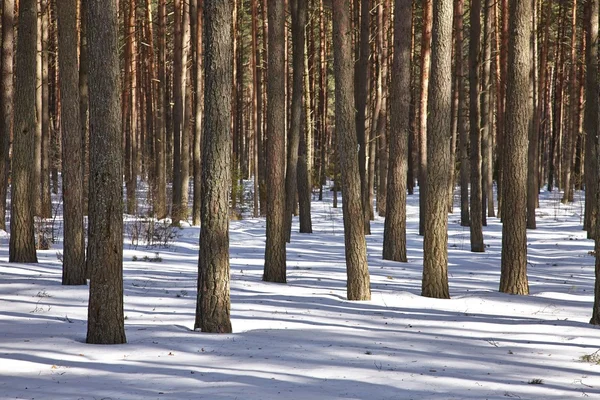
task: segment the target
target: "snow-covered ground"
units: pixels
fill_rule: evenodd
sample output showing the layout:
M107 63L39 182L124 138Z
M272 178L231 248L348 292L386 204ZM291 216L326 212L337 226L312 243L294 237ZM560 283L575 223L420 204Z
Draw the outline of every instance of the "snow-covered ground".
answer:
M313 203L314 234L298 234L295 220L292 242L288 247L288 285L261 282L265 239L265 219L231 221L231 293L233 334L215 335L190 331L194 323L199 228L191 226L177 232L179 237L166 249L133 248L126 237L124 264L127 345L105 346L85 344L88 287L61 287L61 265L56 254L61 245L39 253L39 265L8 264L8 239L0 237L0 399L59 399L507 399L551 399L600 398L600 366L580 359L600 349L600 329L588 324L593 300L594 267L593 244L582 230L582 194L574 205L561 205L559 194L542 194L537 230L528 232L530 297L512 296L498 293L501 225L492 217L485 231L486 253L470 253L469 230L458 225L459 213L450 214L449 250L450 300L421 298L422 238L417 235L418 197L409 196L408 264L381 261L383 220L377 219L367 240L373 299L367 302L346 302L342 210L332 208L331 201Z

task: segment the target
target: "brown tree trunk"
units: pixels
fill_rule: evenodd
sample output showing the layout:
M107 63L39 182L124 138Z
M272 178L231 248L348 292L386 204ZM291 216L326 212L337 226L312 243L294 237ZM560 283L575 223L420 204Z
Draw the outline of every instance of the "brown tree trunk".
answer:
M482 178L481 169L482 159L481 155L480 102L479 84L480 78L480 48L481 26L480 22L481 12L481 0L471 0L470 21L469 64L470 111L469 115L470 125L470 181L471 185L470 192L470 239L472 252L484 252L485 250L482 228L483 221L482 200Z
M290 128L288 139L287 157L286 180L286 240L290 243L291 233L292 219L296 205L296 194L299 186L298 177L298 169L299 165L298 156L300 139L300 135L304 135L304 130L301 131L303 110L304 74L305 42L305 27L307 20L307 14L306 1L300 0L291 0L292 28L292 60L293 68L291 109Z
M265 261L263 280L269 282L286 283L285 209L285 191L280 189L285 186L285 134L286 130L285 119L285 83L284 79L285 69L285 7L282 1L270 2L267 13L269 25L268 34L268 73L270 77L267 81L267 169L267 215Z
M378 146L378 162L379 168L378 172L377 201L379 216L385 217L387 209L387 195L389 154L387 125L388 121L388 66L389 52L388 47L389 39L389 17L391 13L391 0L386 0L386 2L380 2L377 9L379 29L377 35L378 61L380 72L378 79L378 87L381 88L381 105L376 124L376 134ZM410 69L408 69L408 85L405 89L410 93ZM407 13L410 15L410 8ZM408 124L406 128L408 131Z
M588 234L588 238L595 238L597 223L597 205L595 193L599 190L595 172L598 168L597 151L595 144L597 140L598 132L598 114L599 110L598 97L598 50L596 44L598 40L598 0L591 0L586 3L589 8L587 24L587 30L586 63L587 69L585 93L586 100L584 118L584 127L586 139L585 158L585 175L584 173L586 194L585 201L585 212L584 229L587 229Z
M430 70L432 26L432 6L433 0L422 0L423 4L423 19L421 53L420 88L418 107L419 107L417 128L418 130L417 136L419 145L418 151L419 169L419 174L418 178L419 182L419 235L423 236L425 229L426 198L427 194L427 137L427 126L428 90Z
M529 91L531 60L530 44L532 29L532 13L531 0L510 0L509 13L510 36L509 44L506 104L506 120L504 140L505 152L503 199L504 203L503 216L500 291L512 294L528 294L527 265L526 211L527 189L527 145L530 120L532 113Z
M254 175L253 180L253 215L256 219L260 214L259 195L260 190L259 179L259 150L261 143L260 137L262 134L261 108L262 102L260 101L262 89L262 79L259 68L260 56L260 51L258 45L258 0L251 0L251 23L252 27L251 40L251 54L250 65L252 77L252 121L254 137L253 146L254 153L252 158Z
M577 83L578 71L577 58L576 54L577 50L577 0L573 0L571 10L571 52L570 57L571 67L570 76L571 92L569 96L569 108L570 122L565 132L565 144L564 148L565 152L563 171L563 183L564 191L562 201L564 203L573 202L573 190L572 173L573 167L574 149L578 132L578 122L576 117L579 113L578 106L578 87Z
M36 127L35 93L36 89L36 53L37 33L36 0L21 0L19 6L19 33L17 39L16 63L15 68L14 129L12 170L11 181L11 214L9 252L9 262L33 263L37 261L34 233L34 206L35 198L39 198L39 192L35 191L39 186L39 182L32 179L34 175L33 166L31 162L31 150L34 144L34 135Z
M14 93L13 82L14 28L15 5L13 0L3 0L2 7L2 30L1 69L2 89L0 92L0 108L2 115L0 118L0 229L6 230L6 204L8 188L8 180L10 169L10 144L13 128L13 97Z
M88 215L89 179L89 131L88 127L89 105L88 72L88 66L89 60L88 56L87 35L87 18L85 14L87 8L84 4L86 0L80 0L80 20L79 33L80 37L79 58L79 101L80 99L79 109L80 117L83 165L83 204L84 214Z
M337 143L342 182L343 210L345 241L345 252L347 272L347 300L370 300L371 296L369 272L367 262L364 215L361 199L361 187L359 167L359 162L356 152L358 146L356 133L353 71L354 65L354 59L351 48L352 31L350 21L350 0L333 0L333 39L335 94L335 111Z
M41 134L40 185L41 194L40 199L40 216L44 218L52 218L52 208L50 178L50 156L51 152L50 147L50 142L51 130L49 117L50 113L49 102L49 4L48 0L42 0L41 29L41 46L42 52L41 56L42 64L42 80L41 82L42 104Z
M203 59L203 16L204 0L192 0L190 10L192 25L192 36L191 41L194 54L193 75L193 80L195 96L194 109L193 154L193 195L192 218L193 225L197 226L201 224L201 196L202 174L202 157L201 153L203 121L204 88Z
M62 284L67 285L83 285L87 283L85 275L85 245L83 211L83 161L81 133L79 89L79 76L77 58L77 14L72 11L77 8L77 0L57 0L58 34L58 53L61 100L61 117L63 140L63 155L62 159L64 226L64 250Z
M167 159L166 155L167 151L166 144L166 107L167 103L166 82L166 0L160 0L158 6L158 59L157 122L155 143L156 159L155 161L156 191L154 198L154 213L157 219L161 219L165 218L167 214L167 206L166 202L167 192Z
M395 0L394 41L393 68L390 91L390 154L388 174L387 202L383 244L383 259L403 262L407 262L406 245L406 200L407 168L409 119L410 107L410 57L411 41L410 37L411 25L411 0Z
M457 124L460 146L460 161L461 159L460 172L461 202L461 226L470 226L469 201L469 188L470 170L468 148L468 144L469 137L468 132L466 111L466 80L464 76L463 47L463 18L464 0L457 0L455 4L456 40L456 72L458 80L457 84L459 92L457 119Z
M493 193L493 164L492 160L493 154L493 136L492 121L490 117L491 111L491 49L492 27L492 14L493 0L485 0L484 7L484 19L482 59L482 82L481 105L481 127L482 145L481 149L482 157L482 224L487 226L487 220L486 216L493 217L495 216Z
M425 224L422 292L422 296L438 298L449 298L448 276L447 272L448 260L447 244L448 236L447 196L450 161L450 146L451 98L452 66L451 58L452 48L452 26L453 6L451 0L439 0L434 2L432 30L432 46L431 69L432 73L429 88L427 139L427 194Z
M302 122L300 132L298 154L298 180L297 180L299 212L299 229L300 233L312 233L311 209L312 191L312 147L313 125L311 105L311 94L309 74L309 57L304 57L304 106L302 112ZM305 41L305 54L308 54Z
M90 273L90 294L88 310L88 325L86 342L94 344L119 344L126 343L123 308L123 272L122 268L123 240L122 156L119 97L119 71L118 22L116 0L87 0L89 64L89 76L90 104L94 105L90 110L90 186L88 244L88 269Z
M202 205L199 262L198 295L196 313L195 328L204 332L219 333L230 333L232 329L230 318L229 214L228 194L230 178L231 117L232 109L231 97L233 72L232 73L233 42L231 33L232 25L232 14L231 3L217 0L204 0L205 42L213 44L207 47L203 58L207 73L205 79L205 118L203 132L203 154Z

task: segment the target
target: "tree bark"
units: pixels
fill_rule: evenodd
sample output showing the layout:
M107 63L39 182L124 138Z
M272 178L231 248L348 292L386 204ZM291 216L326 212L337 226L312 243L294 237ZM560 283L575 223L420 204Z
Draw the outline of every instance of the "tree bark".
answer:
M383 259L405 262L407 261L406 247L406 199L408 144L409 119L410 107L410 63L411 41L410 35L411 29L411 0L395 0L394 43L393 64L392 68L394 72L392 76L390 90L390 153L388 175L387 202L383 244Z
M532 9L531 0L510 0L509 11L509 28L512 33L509 39L509 43L506 103L506 120L504 140L505 152L503 199L504 203L503 216L500 292L513 294L529 294L527 275L526 202L527 198L527 150L528 132L532 111L529 96L531 59L530 44L532 29Z
M230 318L229 251L229 189L231 161L230 157L232 104L231 100L233 72L232 68L233 54L233 42L231 31L233 22L231 3L217 0L204 0L205 42L213 45L205 47L204 62L206 69L204 100L205 98L205 116L203 134L202 206L199 260L198 299L196 311L195 329L213 333L230 333L232 330Z
M62 174L63 178L64 250L62 284L67 285L83 285L87 283L85 275L85 245L83 211L83 162L80 114L79 83L79 76L77 58L77 14L72 11L77 8L77 0L57 0L58 44L58 54L61 102L61 117L63 140Z
M118 21L116 0L87 0L89 64L89 76L90 104L94 105L90 110L90 183L88 249L88 269L90 273L90 293L88 311L87 343L98 344L120 344L126 342L123 309L123 272L122 265L123 243L123 212L122 179L123 173L119 97L119 72Z
M470 226L469 201L469 190L470 170L468 149L469 141L466 112L466 89L464 73L463 52L463 18L464 0L457 0L455 4L456 38L456 68L458 81L457 82L459 93L457 117L457 124L460 146L460 161L461 159L460 172L461 202L461 218L460 222L461 226Z
M586 100L584 114L584 127L586 139L585 158L585 189L586 187L584 229L587 229L588 234L588 238L595 238L597 213L598 213L595 193L598 191L598 183L596 179L596 174L591 172L598 170L597 150L595 144L597 140L598 132L599 105L598 98L598 45L598 0L590 0L586 3L589 8L588 15L587 28L586 64L587 68L585 94Z
M34 203L39 194L36 190L39 186L39 181L33 180L34 174L33 165L31 161L31 150L34 145L34 136L36 128L35 94L36 90L36 55L37 31L36 0L21 0L19 7L19 33L17 39L17 46L15 72L14 123L13 156L12 162L11 213L9 252L9 262L33 263L37 261L34 232Z
M268 34L268 73L270 77L267 81L267 162L267 215L265 261L263 279L264 281L286 283L285 211L285 193L281 188L285 187L285 134L286 130L285 115L285 84L284 80L285 68L285 7L282 1L270 2L267 12L269 25Z
M347 294L348 300L370 300L371 296L369 272L367 262L364 216L361 198L361 185L359 169L359 160L356 154L358 146L356 133L353 72L354 62L351 46L352 31L350 21L350 5L349 0L333 0L333 27L335 99L336 136L342 183L343 211L345 242L345 252L347 271Z
M451 93L452 69L451 57L452 49L452 26L453 6L451 0L439 0L434 2L432 32L431 79L429 89L427 140L427 199L426 203L423 270L422 295L427 297L442 298L449 298L448 277L447 273L448 257L447 247L448 235L447 196L450 162L450 151Z
M6 230L6 216L8 184L8 179L10 172L10 145L13 129L13 103L14 89L13 85L14 25L15 8L14 0L3 0L2 17L1 69L2 89L0 92L0 108L2 115L0 119L0 229Z
M482 227L483 222L482 219L483 214L482 207L482 176L481 171L482 159L481 155L480 102L479 84L480 76L480 46L481 26L480 22L481 12L481 0L472 0L471 4L470 17L469 67L470 107L469 119L470 121L470 180L471 185L470 198L470 239L472 252L484 252L485 248Z

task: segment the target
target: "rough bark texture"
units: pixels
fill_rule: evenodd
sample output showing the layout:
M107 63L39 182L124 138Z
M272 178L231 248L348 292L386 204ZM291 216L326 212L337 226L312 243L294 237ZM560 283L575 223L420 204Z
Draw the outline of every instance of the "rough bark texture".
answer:
M52 218L51 188L50 183L50 164L51 142L50 137L51 135L49 101L49 10L49 0L43 0L41 4L41 9L42 13L41 18L41 46L42 52L41 56L42 64L42 84L41 88L42 94L42 100L41 129L42 127L41 146L40 175L40 215L44 218Z
M159 219L165 218L167 214L166 195L167 197L166 170L166 107L166 14L166 0L160 0L158 6L158 80L157 103L157 122L155 143L156 161L156 168L155 172L156 180L156 184L154 200L154 214Z
M13 129L13 97L14 93L13 82L14 26L14 0L3 0L2 25L1 69L2 89L0 92L0 111L3 115L0 118L0 229L6 230L6 203L8 188L8 179L10 168L10 158L9 154L10 140Z
M193 153L193 198L192 217L193 225L199 225L201 222L201 194L202 176L201 149L203 122L204 86L203 61L202 63L203 53L203 0L193 0L191 4L190 13L192 24L192 44L195 55L193 68L195 93L194 114Z
M88 243L88 267L90 275L90 292L88 314L87 342L95 344L118 344L126 342L123 309L123 278L122 263L123 241L123 198L122 181L123 171L121 142L122 138L119 91L119 62L117 0L87 0L89 64L90 118L90 187Z
M367 300L371 298L369 273L367 264L364 216L361 199L361 185L357 153L358 143L357 143L354 106L354 85L353 76L354 60L351 48L352 31L350 21L350 5L349 0L333 0L333 25L335 100L336 135L342 184L344 231L345 237L345 252L347 272L347 294L348 300Z
M232 331L230 318L229 225L229 190L230 174L231 120L232 104L231 99L233 71L232 67L233 43L231 32L233 20L231 3L217 0L204 0L205 41L213 45L207 47L203 57L207 73L205 79L205 116L203 132L202 204L199 261L198 298L196 313L195 329L200 329L204 332L221 333L228 333Z
M293 213L296 206L296 196L298 184L298 154L302 121L303 96L304 84L304 59L305 37L305 29L307 13L306 2L299 0L291 0L292 18L292 60L293 68L291 110L290 131L288 137L288 143L286 177L286 238L289 243L291 236L291 229Z
M80 102L79 107L81 130L81 136L83 152L83 166L84 170L83 183L83 200L84 214L88 215L89 179L89 131L88 127L89 107L88 67L89 63L87 40L87 18L85 14L88 8L84 5L86 0L80 0L80 21L79 32L80 36L79 55L79 98Z
M424 235L426 206L427 186L427 133L428 88L430 77L431 65L430 67L431 51L432 21L432 0L422 0L423 4L423 23L421 53L420 89L418 105L419 109L417 131L417 136L419 145L418 152L419 167L418 171L419 191L419 235Z
M493 0L485 0L484 7L484 19L482 59L482 82L481 105L481 123L482 147L481 146L482 159L482 222L484 226L487 225L487 216L494 217L495 215L493 193L493 165L492 161L493 153L493 137L492 120L490 116L492 110L491 99L491 58L492 14Z
M391 13L391 0L386 0L386 2L381 1L377 9L379 27L377 37L378 61L380 72L378 75L378 90L382 90L381 97L381 107L377 118L376 131L376 136L378 139L378 167L377 204L380 217L385 217L387 209L387 186L389 158L388 133L388 97L389 93L388 84L388 65L389 51L388 47L389 39L389 17ZM406 87L410 94L410 85ZM405 130L408 131L408 124ZM410 40L408 44L410 50ZM410 29L407 34L410 35ZM410 76L408 78L410 84ZM410 95L408 99L410 103ZM410 67L408 70L410 74Z
M79 90L77 52L77 14L71 11L77 8L77 0L57 0L58 38L58 54L61 102L61 118L63 145L62 169L63 185L64 235L64 246L62 284L67 285L81 285L86 284L85 269L85 245L83 211L83 161L81 133Z
M461 217L460 222L461 226L470 226L469 201L469 182L470 176L468 147L469 141L466 111L466 89L464 73L463 52L463 18L464 0L458 0L455 4L456 38L456 60L457 82L459 93L457 116L457 125L460 147L460 176L461 198Z
M586 137L585 158L585 180L586 195L585 200L585 212L584 229L587 229L588 234L588 238L595 238L597 211L596 193L598 189L598 183L596 179L596 175L588 171L597 171L598 167L598 163L595 144L597 140L598 130L599 107L598 96L598 80L597 76L598 72L598 29L599 25L598 18L599 13L598 8L598 0L590 0L587 4L590 8L588 13L589 19L587 32L586 61L587 69L585 93L586 101L584 115L584 128Z
M396 17L394 21L394 45L393 72L390 90L390 129L389 133L390 153L388 175L387 202L383 244L383 259L406 262L407 258L406 249L406 202L407 162L408 154L407 149L409 125L410 99L410 63L411 41L411 0L395 0Z
M302 122L300 130L298 153L298 171L297 180L299 215L299 233L312 233L311 207L312 193L312 146L313 124L311 114L311 94L309 66L309 57L304 57L304 106L302 109ZM305 40L305 46L304 53L308 55L307 44Z
M481 105L479 96L480 62L480 46L481 26L480 22L481 10L481 0L473 0L471 3L470 18L471 26L470 31L469 56L470 114L469 112L470 128L470 181L471 185L470 190L470 240L472 252L485 252L482 228L482 219L483 215L482 204L482 177L481 168L482 164L481 149L480 108Z
M431 78L429 88L428 119L427 136L428 182L426 204L422 292L422 296L438 298L449 298L449 293L447 269L448 259L447 244L448 238L447 195L450 163L451 95L452 65L451 61L452 47L452 27L453 5L451 0L439 0L434 3L433 13Z
M370 234L370 219L371 211L369 208L369 196L367 164L367 140L366 117L366 106L368 98L368 80L370 44L370 11L369 0L357 0L355 3L356 11L361 10L355 15L360 15L359 27L355 28L360 30L359 40L356 44L358 50L354 76L355 82L355 92L354 90L356 113L356 129L358 145L359 169L361 181L361 191L365 234Z
M263 281L286 283L285 213L285 191L281 190L285 184L285 83L284 79L285 71L285 5L283 1L270 2L267 13L269 26L268 33L268 74L271 78L267 80L267 174L267 216L265 261Z
M34 146L34 135L36 127L35 95L36 89L36 39L37 31L36 0L21 0L19 7L19 21L20 27L17 42L15 85L13 157L12 162L11 218L10 231L9 262L37 262L34 233L34 200L39 197L39 192L34 192L40 185L34 181L33 165L31 161L31 150Z
M505 150L503 186L503 220L500 291L512 294L528 294L527 267L526 208L527 192L527 154L528 132L532 111L529 99L529 84L531 63L530 38L532 27L531 15L532 7L530 0L511 0L509 6L509 22L511 35L509 39L506 109L506 119L504 141Z

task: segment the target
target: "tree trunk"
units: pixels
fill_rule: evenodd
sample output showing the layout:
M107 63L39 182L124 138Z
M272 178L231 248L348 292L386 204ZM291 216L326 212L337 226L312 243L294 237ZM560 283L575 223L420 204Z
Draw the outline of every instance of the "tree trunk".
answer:
M292 48L293 80L290 128L288 139L286 178L286 240L290 243L291 235L292 218L296 204L296 192L299 186L298 177L298 155L300 139L300 135L305 133L301 131L302 121L302 117L304 82L305 28L307 17L306 1L298 0L291 0L292 18Z
M483 213L482 208L482 178L481 169L482 159L481 155L480 102L479 84L480 76L480 46L481 26L480 22L481 12L481 0L472 0L471 4L470 17L469 67L470 107L469 119L470 121L470 180L471 185L470 198L470 239L472 252L484 252L485 250L482 228L483 221L482 220Z
M90 273L90 293L88 311L87 343L98 344L120 344L126 342L123 309L123 273L122 266L123 244L123 213L122 180L123 176L119 97L119 70L118 21L116 0L87 0L90 104L94 105L90 110L90 183L88 249L88 269Z
M419 217L419 235L423 236L425 229L425 222L427 187L427 132L428 87L429 83L431 52L432 22L432 6L433 0L422 0L423 4L423 28L422 33L421 56L420 86L419 107L418 134L417 134L419 146L418 151L419 159Z
M63 141L62 173L63 177L64 249L62 284L67 285L83 285L87 283L85 275L85 245L83 211L83 162L80 115L79 110L80 105L79 94L79 76L77 58L77 14L73 12L77 7L77 0L57 0L58 36L58 54L61 101L61 117Z
M452 26L453 6L451 0L439 0L434 2L433 14L432 35L431 79L429 87L429 92L427 138L427 199L426 203L423 270L422 295L427 297L442 298L449 298L448 277L447 273L448 257L447 247L448 235L447 196L450 162L450 146L451 98L452 66L451 58L452 48Z
M509 44L506 104L506 120L504 140L505 151L504 168L502 245L500 291L512 294L529 294L527 275L526 203L527 197L527 148L529 124L532 113L529 92L531 60L530 44L532 29L532 9L531 0L510 0L509 13L510 36Z
M457 0L455 4L456 38L456 71L458 79L457 83L459 92L459 100L457 116L457 127L459 136L460 148L460 161L461 159L460 172L461 202L461 218L460 222L461 226L470 226L469 201L469 187L470 171L468 150L469 140L467 124L466 109L466 88L464 74L463 51L463 16L464 0Z
M298 178L297 182L298 186L299 222L299 229L300 233L312 233L311 209L312 191L312 133L313 127L312 112L310 107L311 101L311 92L310 87L308 57L304 56L304 106L302 112L302 122L300 130L298 157ZM308 54L305 41L305 54Z
M230 177L231 119L232 107L231 96L232 92L233 64L232 14L231 3L217 0L204 0L205 42L213 45L207 46L204 55L204 63L206 67L205 98L205 118L203 132L202 206L199 260L198 296L196 312L195 328L204 332L219 333L231 333L230 309L229 214L228 196Z
M3 0L2 25L1 71L2 87L0 94L0 108L2 115L0 118L0 229L6 230L6 204L8 188L8 179L10 171L10 145L13 129L13 97L14 93L13 82L14 26L14 0Z
M36 57L37 29L36 0L21 0L19 6L19 33L17 39L17 46L15 72L14 123L11 200L11 215L9 253L9 262L33 263L37 261L34 232L34 206L35 198L39 198L39 194L36 190L39 186L39 181L33 181L34 172L31 160L31 150L34 145L34 136L36 128L35 94L36 90Z
M203 11L204 7L203 0L193 0L190 10L193 23L192 40L193 51L195 52L193 68L193 78L195 95L194 112L193 154L193 200L192 213L193 225L197 226L201 224L201 202L202 170L202 139L203 119L204 91L203 54Z
M411 41L410 37L411 27L411 0L395 0L394 43L393 64L392 68L394 72L392 76L390 90L390 153L388 175L387 202L383 244L383 259L405 262L407 261L406 247L406 198L408 142L410 103L410 61Z
M335 111L337 143L342 182L343 211L345 242L345 252L348 282L347 283L347 294L348 300L370 300L371 296L369 272L367 262L364 215L361 199L361 185L358 161L356 153L358 147L355 121L354 82L353 78L354 59L351 48L352 31L350 21L350 5L349 0L333 0L333 13L336 17L333 21L334 68L335 90Z
M491 112L491 48L492 26L492 14L493 0L485 0L484 7L483 54L481 106L482 166L482 224L487 226L487 220L486 216L495 217L493 193L493 165L492 161L493 153L493 130L490 116Z
M285 186L285 134L286 130L285 115L285 84L284 80L285 68L285 8L283 1L269 2L268 13L268 73L271 78L267 80L267 169L267 215L265 261L263 281L285 283L286 279L285 208L285 191L280 189Z
M588 238L595 238L597 211L596 193L598 189L598 183L596 179L596 174L592 172L598 170L598 163L595 144L597 140L598 132L598 114L599 110L598 97L598 50L596 45L598 40L598 0L591 0L586 3L589 8L588 14L587 29L586 63L587 67L585 94L586 101L584 115L584 126L586 139L585 158L585 169L586 173L584 173L586 194L585 199L585 212L584 229L587 229L588 234Z
M88 127L89 105L88 72L88 66L89 62L87 40L87 18L85 15L87 7L84 0L80 0L80 20L79 33L80 37L79 60L79 101L80 99L79 109L80 117L83 165L83 204L84 214L88 215L89 179L89 131Z
M361 195L363 210L364 226L365 234L370 235L370 221L369 198L367 168L366 106L368 97L368 68L370 48L370 9L369 0L356 0L355 6L357 11L360 10L360 25L359 29L360 33L357 45L356 43L358 56L355 65L355 86L356 128L358 144L359 169L361 181Z
M377 203L380 217L386 217L387 205L388 173L389 155L387 123L388 123L388 88L389 30L389 17L391 13L391 0L386 0L386 2L380 2L377 10L379 27L377 40L378 54L378 62L380 70L379 78L381 82L377 84L382 89L382 101L380 111L377 117L376 132L378 147L378 160L379 168L378 175L379 181L377 187ZM408 84L404 89L410 93L410 66L408 71ZM408 42L408 51L410 51L410 42ZM407 121L406 130L409 129ZM410 15L410 8L407 13ZM410 35L410 29L407 33ZM410 96L407 101L410 102Z

